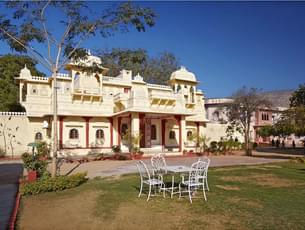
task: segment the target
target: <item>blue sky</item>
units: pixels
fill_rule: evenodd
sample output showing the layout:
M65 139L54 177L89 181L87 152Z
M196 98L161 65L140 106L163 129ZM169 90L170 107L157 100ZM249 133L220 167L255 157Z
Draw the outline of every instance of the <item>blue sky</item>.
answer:
M305 2L174 2L138 2L136 3L153 8L158 15L155 26L144 33L139 33L133 30L125 34L118 34L106 39L97 38L91 39L85 43L85 47L92 49L105 48L145 48L151 56L166 51L174 53L183 65L196 74L197 78L200 82L200 87L205 93L207 97L222 97L231 95L235 90L243 86L254 87L264 90L296 89L298 85L305 82ZM90 4L96 9L110 3L91 2ZM1 42L0 54L8 53L9 49Z

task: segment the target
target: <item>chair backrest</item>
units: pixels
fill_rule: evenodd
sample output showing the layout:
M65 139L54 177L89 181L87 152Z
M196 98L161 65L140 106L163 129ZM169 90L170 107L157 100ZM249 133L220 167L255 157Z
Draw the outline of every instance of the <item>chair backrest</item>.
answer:
M205 177L206 175L207 177L208 170L210 163L210 159L206 157L202 158L199 158L198 161L201 161L206 163Z
M207 167L208 166L207 163L199 160L198 161L192 164L191 169L189 173L189 181L192 182L197 183L202 177L206 175Z
M142 181L143 180L150 180L150 174L148 169L146 165L143 161L138 161L137 164L138 171L140 175Z
M153 171L154 174L163 173L167 173L166 164L166 162L164 156L161 154L155 154L151 159L151 164Z

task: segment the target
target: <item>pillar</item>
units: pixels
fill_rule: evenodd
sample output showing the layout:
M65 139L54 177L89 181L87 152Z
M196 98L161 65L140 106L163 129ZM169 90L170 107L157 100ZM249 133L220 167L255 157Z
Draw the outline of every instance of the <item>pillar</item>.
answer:
M113 145L113 118L111 117L109 118L108 119L110 123L109 127L110 129L110 147L114 146Z
M121 145L121 119L123 118L119 117L118 118L118 132L117 141L118 145Z
M22 101L22 91L24 84L25 83L20 83L19 86L19 103L22 103L23 99Z
M131 122L131 134L134 136L140 135L140 124L139 113L131 113L131 118L130 116ZM137 143L135 147L139 147L139 142L138 144Z
M183 117L182 115L180 119L179 132L179 151L182 152L184 148L184 143L186 139L186 123L184 115Z
M165 134L166 124L166 120L165 119L161 121L161 125L162 139L161 143L163 152L165 149Z

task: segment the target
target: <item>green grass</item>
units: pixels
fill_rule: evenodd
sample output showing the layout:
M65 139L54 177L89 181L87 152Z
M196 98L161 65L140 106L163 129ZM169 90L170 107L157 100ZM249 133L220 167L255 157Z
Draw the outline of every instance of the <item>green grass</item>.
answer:
M79 187L61 192L43 194L36 196L22 198L22 207L18 224L21 229L149 229L305 229L305 163L287 162L283 163L253 166L245 166L217 168L209 170L209 183L211 191L207 192L208 203L196 198L191 205L186 197L178 200L177 196L171 200L168 193L166 199L162 197L153 197L147 204L145 195L137 199L139 182L138 175L127 175L117 179L110 178L106 179L94 179ZM68 226L65 217L73 220ZM31 219L34 216L41 221Z

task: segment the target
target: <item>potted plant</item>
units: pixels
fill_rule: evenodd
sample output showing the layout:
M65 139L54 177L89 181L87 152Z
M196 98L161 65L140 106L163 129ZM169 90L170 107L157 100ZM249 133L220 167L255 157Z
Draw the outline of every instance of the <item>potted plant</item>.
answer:
M22 159L24 163L24 168L27 170L28 174L28 180L29 182L33 182L37 180L36 179L43 175L46 171L47 163L45 160L41 160L38 155L33 155L28 153L24 153L23 155L22 153Z
M129 151L133 159L141 159L144 153L145 152L140 151L139 144L140 146L140 141L142 137L142 134L138 133L140 132L133 133L128 129L124 135L122 137L123 140L127 143Z

